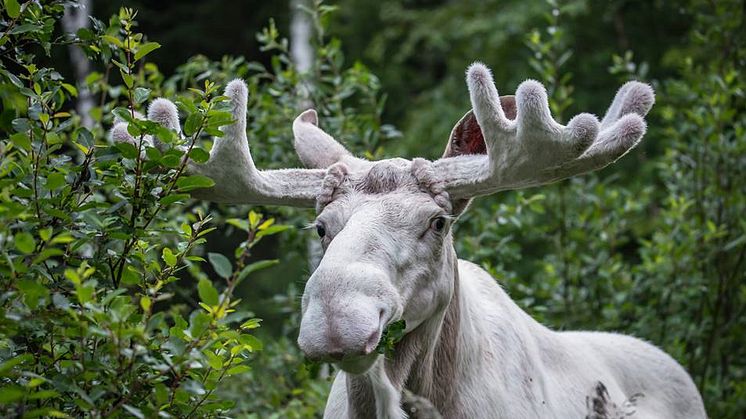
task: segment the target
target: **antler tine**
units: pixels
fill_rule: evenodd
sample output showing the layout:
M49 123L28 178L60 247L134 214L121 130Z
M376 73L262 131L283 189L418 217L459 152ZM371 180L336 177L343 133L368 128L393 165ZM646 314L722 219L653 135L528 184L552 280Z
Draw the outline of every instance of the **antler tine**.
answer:
M498 92L492 80L492 75L489 69L481 63L477 62L469 67L466 77L474 114L480 126L485 137L499 140L501 136L509 135L514 129L514 123L507 118L501 104Z
M620 89L601 123L593 114L583 113L576 115L565 127L552 118L545 88L536 80L527 80L520 84L515 95L516 111L515 120L509 119L504 112L489 69L480 63L474 63L467 72L467 83L475 117L481 129L487 155L458 156L439 160L434 163L444 175L446 187L453 199L462 199L506 190L545 184L604 167L619 158L636 145L645 133L645 123L642 118L654 104L653 90L648 85L637 82L629 82Z
M216 138L208 161L202 165L189 160L187 168L188 172L210 177L215 183L214 187L192 191L193 197L218 202L313 207L325 174L325 170L313 169L302 169L258 170L251 156L246 133L246 111L248 95L248 89L242 80L236 79L229 83L225 90L225 94L229 99L234 122L222 128L224 134L222 138ZM148 112L148 118L170 129L179 131L178 113L175 105L167 99L156 99L151 105ZM127 124L119 122L112 128L111 135L115 141L136 142L127 131Z

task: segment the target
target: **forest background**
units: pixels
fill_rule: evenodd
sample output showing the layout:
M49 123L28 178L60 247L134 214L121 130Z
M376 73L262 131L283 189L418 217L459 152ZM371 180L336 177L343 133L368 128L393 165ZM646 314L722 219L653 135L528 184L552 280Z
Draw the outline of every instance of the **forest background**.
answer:
M313 217L312 211L209 204L188 199L188 192L210 180L183 174L183 145L191 145L190 158L204 159L212 135L228 122L220 92L236 76L246 79L250 90L249 135L255 159L262 168L299 165L292 151L291 120L309 105L319 109L322 126L362 157L439 157L454 123L469 107L463 72L476 59L491 67L500 93L510 93L526 78L538 79L548 87L553 113L565 121L582 110L602 115L619 85L632 78L650 83L658 94L643 144L608 169L545 187L478 199L454 227L458 254L487 268L525 311L552 328L617 331L641 337L665 349L691 373L713 418L742 418L746 412L746 176L746 42L744 1L547 0L449 1L340 0L335 2L127 1L2 1L0 17L0 412L5 417L70 416L154 416L157 412L179 417L231 416L293 418L320 417L334 372L329 366L306 364L296 345L303 282L318 259L318 244L305 226ZM185 137L133 119L133 110L144 113L148 102L160 96L178 101ZM158 135L167 149L112 144L107 134L116 118L130 120L135 135Z

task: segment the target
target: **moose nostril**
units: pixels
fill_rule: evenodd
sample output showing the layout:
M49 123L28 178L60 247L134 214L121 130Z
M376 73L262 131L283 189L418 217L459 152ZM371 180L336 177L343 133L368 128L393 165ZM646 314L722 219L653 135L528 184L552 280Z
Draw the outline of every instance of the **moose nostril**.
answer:
M378 344L380 340L380 331L377 330L370 335L366 343L364 354L367 355L373 352L378 346Z

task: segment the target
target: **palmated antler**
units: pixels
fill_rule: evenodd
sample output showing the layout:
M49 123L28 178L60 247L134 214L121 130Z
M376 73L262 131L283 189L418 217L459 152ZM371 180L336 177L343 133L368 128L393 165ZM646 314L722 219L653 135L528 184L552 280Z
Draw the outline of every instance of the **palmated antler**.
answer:
M258 170L251 156L246 133L246 112L248 93L245 83L241 80L234 80L226 87L225 96L229 97L234 122L222 128L225 136L215 139L208 162L201 164L190 161L187 167L188 172L207 176L215 182L214 187L192 191L192 195L197 198L218 202L313 207L325 174L325 170L317 169L300 169ZM172 130L179 131L179 121L176 106L167 99L158 99L149 106L148 118ZM127 123L119 122L112 130L112 137L117 141L136 142L127 131ZM306 112L297 118L296 125L316 124L315 113Z
M542 185L602 168L618 159L634 147L644 135L646 127L643 117L654 104L654 93L650 86L636 81L629 82L620 89L602 121L587 113L578 114L564 127L551 117L546 90L538 81L527 80L518 87L515 98L509 96L499 97L490 72L482 63L474 63L466 73L473 113L467 113L454 130L445 157L433 163L436 170L443 175L446 189L455 201L506 190Z

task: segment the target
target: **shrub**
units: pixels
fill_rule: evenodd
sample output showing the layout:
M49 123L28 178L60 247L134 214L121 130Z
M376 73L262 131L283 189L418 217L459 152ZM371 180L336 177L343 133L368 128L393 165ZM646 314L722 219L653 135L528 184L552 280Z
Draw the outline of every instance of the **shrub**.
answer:
M237 207L210 206L189 200L189 190L212 185L211 179L184 174L186 159L206 160L212 136L221 137L220 127L232 122L219 87L234 77L245 77L250 89L250 137L262 139L263 145L254 148L257 160L271 161L270 166L289 164L290 122L308 97L295 88L301 81L315 84L310 100L318 103L328 130L372 151L382 139L378 80L360 65L344 69L338 41L317 37L318 56L313 74L298 74L288 57L287 44L272 23L258 36L271 56L271 68L230 56L216 63L199 56L180 67L174 76L165 77L147 57L161 46L137 31L136 12L125 7L106 23L93 19L93 28L63 35L57 26L67 1L25 2L6 1L0 24L1 34L0 96L4 104L0 124L0 339L0 411L3 416L168 416L191 417L221 416L229 412L292 409L306 403L308 415L322 407L328 385L309 383L316 376L303 368L297 349L273 343L268 359L281 359L283 371L298 370L284 386L272 389L276 394L270 406L237 401L247 398L240 383L246 379L259 386L264 379L249 371L263 345L252 333L261 323L234 294L237 284L274 261L255 261L251 251L262 238L288 230L271 216ZM69 43L80 47L99 67L77 87L46 64L51 51ZM182 133L139 118L149 101L160 95L175 99L184 121ZM233 255L206 252L206 236L224 223L245 236ZM71 108L80 88L87 88L99 102L90 113L94 123L87 128ZM115 119L127 121L135 144L109 142L106 132ZM308 386L314 386L319 402L292 400ZM320 4L311 11L318 20L332 10ZM275 373L276 366L259 370ZM220 387L229 378L233 385Z

